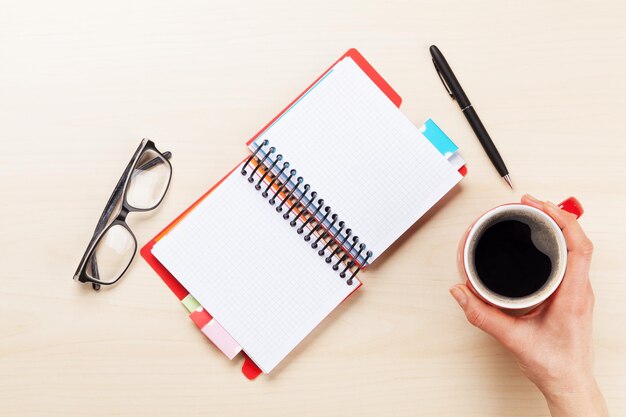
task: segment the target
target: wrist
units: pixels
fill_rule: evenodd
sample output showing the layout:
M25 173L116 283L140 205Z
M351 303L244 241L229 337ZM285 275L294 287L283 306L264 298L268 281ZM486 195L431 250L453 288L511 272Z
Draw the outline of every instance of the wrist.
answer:
M589 372L572 372L562 374L557 377L547 378L543 380L537 385L548 401L552 400L557 401L561 398L584 396L598 388L593 373Z
M593 376L589 378L577 381L570 381L559 386L554 386L548 389L542 391L546 400L552 416L557 417L563 416L572 417L582 416L589 417L608 417L608 412L602 395L596 382Z

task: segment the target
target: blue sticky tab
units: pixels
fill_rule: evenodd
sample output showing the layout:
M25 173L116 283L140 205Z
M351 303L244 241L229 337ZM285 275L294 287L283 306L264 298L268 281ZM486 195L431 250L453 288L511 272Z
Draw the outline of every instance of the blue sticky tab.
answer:
M420 130L423 135L447 158L448 158L458 150L458 148L452 141L439 127L432 119L428 119Z

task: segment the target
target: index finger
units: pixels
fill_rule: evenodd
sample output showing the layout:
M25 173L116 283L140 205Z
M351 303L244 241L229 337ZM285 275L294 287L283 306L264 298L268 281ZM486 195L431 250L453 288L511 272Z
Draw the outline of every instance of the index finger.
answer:
M568 271L568 275L572 275L571 279L579 282L588 280L588 273L590 266L593 250L593 244L584 232L575 215L561 209L551 202L545 202L543 208L544 211L551 216L562 230L568 250L568 260L567 265Z

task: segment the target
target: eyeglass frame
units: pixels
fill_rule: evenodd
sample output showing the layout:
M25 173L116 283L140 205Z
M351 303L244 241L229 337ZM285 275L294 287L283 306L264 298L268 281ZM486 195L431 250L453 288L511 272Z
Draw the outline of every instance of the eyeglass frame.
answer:
M144 138L135 152L114 189L101 215L91 239L75 273L73 280L84 283L91 283L94 290L99 290L101 285L112 285L118 282L126 272L132 263L137 252L138 243L134 234L126 222L127 215L132 212L146 212L156 209L162 202L169 188L173 170L169 160L172 154L168 151L161 153L156 147L152 140ZM104 282L88 274L87 269L90 260L97 246L103 237L112 227L118 225L124 227L130 234L134 241L134 252L127 265L115 280L110 282ZM132 173L136 168L141 156L150 149L162 157L169 167L169 177L162 196L158 202L149 208L135 208L127 202L127 193ZM107 222L113 211L118 205L121 197L121 204L117 215L107 226ZM140 169L150 168L158 163L155 158L143 164ZM97 262L94 257L91 266L94 275L98 275Z

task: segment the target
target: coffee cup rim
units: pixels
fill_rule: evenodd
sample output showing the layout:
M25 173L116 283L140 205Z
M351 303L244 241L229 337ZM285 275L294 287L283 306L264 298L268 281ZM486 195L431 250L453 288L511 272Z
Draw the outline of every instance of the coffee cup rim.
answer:
M564 236L559 226L548 214L534 207L518 203L503 204L486 212L477 219L471 227L464 242L463 255L464 270L468 279L471 283L474 290L486 301L498 307L515 310L531 308L541 303L554 293L562 281L565 274L567 259L567 248ZM486 289L480 280L470 272L469 264L469 244L479 228L489 219L493 216L503 212L509 211L514 208L534 213L545 219L553 229L563 256L558 273L550 281L547 286L533 294L523 297L517 298L502 296Z

